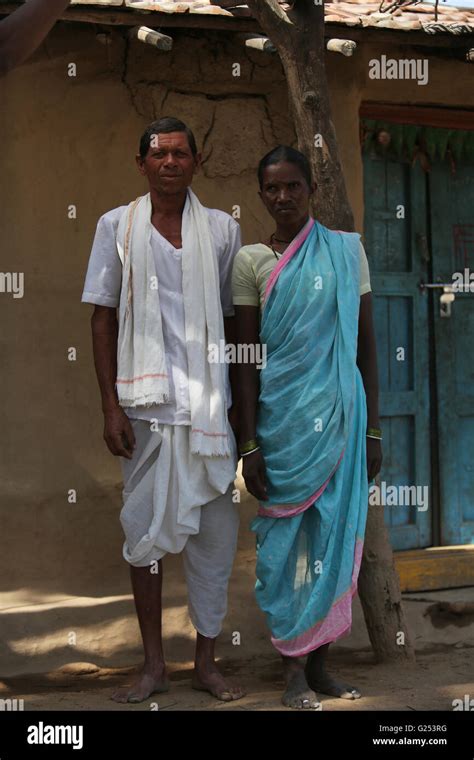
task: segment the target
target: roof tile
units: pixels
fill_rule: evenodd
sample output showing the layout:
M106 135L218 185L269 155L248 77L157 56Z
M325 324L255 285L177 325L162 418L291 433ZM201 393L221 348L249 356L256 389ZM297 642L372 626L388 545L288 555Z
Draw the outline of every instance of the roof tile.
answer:
M438 5L438 16L436 22L434 5L409 0L400 7L392 8L390 12L384 11L380 12L380 1L372 2L365 0L337 0L325 3L325 21L350 26L374 27L405 30L418 29L431 33L446 32L456 33L474 33L474 9L457 8L453 6ZM252 15L246 4L231 0L72 0L72 5L122 6L137 10L153 11L172 14L185 13L221 15L231 17L237 15ZM282 0L277 1L285 8L289 7L289 3ZM385 0L385 8L390 7L390 0Z

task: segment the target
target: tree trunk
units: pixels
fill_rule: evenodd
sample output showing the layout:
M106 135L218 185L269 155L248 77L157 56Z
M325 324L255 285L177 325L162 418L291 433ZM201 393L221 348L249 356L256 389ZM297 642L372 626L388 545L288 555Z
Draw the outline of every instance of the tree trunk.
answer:
M325 68L324 6L314 4L313 0L301 0L295 4L294 10L285 13L276 0L251 0L248 4L263 29L277 49L282 62L287 82L290 107L292 112L298 140L298 148L308 157L318 188L314 197L313 211L318 220L330 229L354 230L353 214L349 203L338 153L335 130L331 118L330 103Z
M277 0L247 0L248 5L263 30L277 49L284 69L288 87L288 93L300 150L308 157L318 186L313 211L316 218L328 228L353 231L354 223L338 153L336 134L331 118L329 91L325 68L324 5L314 5L314 0L295 0L287 14ZM359 582L359 592L369 635L377 661L398 659L413 662L414 650L404 617L399 582L394 564L392 551L383 519L383 508L369 506L363 559Z
M359 577L358 589L369 636L376 658L379 662L397 659L413 662L415 658L413 643L404 616L398 575L394 563L393 554L383 516L383 507L379 504L369 505L362 564Z

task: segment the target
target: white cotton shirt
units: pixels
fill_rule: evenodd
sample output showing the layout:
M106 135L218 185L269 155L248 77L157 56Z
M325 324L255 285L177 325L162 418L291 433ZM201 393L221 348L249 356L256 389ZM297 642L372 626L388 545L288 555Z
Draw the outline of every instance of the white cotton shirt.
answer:
M153 227L151 241L158 281L158 290L162 320L163 339L169 380L170 403L141 407L123 407L129 418L173 425L191 425L190 412L187 357L185 337L185 322L182 283L182 249L177 249ZM117 308L119 304L122 278L122 265L116 248L116 233L120 218L127 206L122 206L106 213L99 220L89 262L82 298L82 302ZM224 316L233 316L231 277L234 257L241 245L240 227L227 213L214 209L205 209L208 213L210 232L217 258L220 284L220 297ZM232 403L228 369L226 364L226 395L228 408Z

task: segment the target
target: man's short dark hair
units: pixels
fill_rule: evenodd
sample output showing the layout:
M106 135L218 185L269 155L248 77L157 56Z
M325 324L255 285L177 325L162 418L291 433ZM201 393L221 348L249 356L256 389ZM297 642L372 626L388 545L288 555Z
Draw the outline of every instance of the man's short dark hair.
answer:
M197 147L195 138L193 132L185 123L178 119L173 117L163 117L149 125L142 136L140 142L139 152L142 159L147 156L153 136L159 134L168 134L174 132L183 132L186 134L189 146L193 156L195 158L197 154Z
M310 163L304 154L297 150L289 146L279 145L264 156L259 163L258 172L258 178L260 189L262 189L264 172L268 166L284 162L291 163L297 166L300 170L308 185L308 188L311 188L312 182L312 176Z

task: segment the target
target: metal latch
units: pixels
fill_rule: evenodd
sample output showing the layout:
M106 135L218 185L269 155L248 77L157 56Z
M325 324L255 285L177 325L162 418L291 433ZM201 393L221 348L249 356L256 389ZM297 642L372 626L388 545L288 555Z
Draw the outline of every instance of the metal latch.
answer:
M442 288L443 292L440 296L440 317L445 318L451 317L451 308L452 304L455 300L455 294L459 289L458 287L454 287L453 283L426 283L420 282L419 285L420 290L429 289Z

